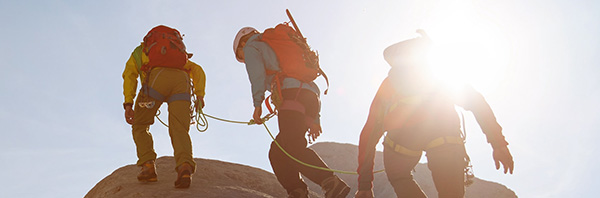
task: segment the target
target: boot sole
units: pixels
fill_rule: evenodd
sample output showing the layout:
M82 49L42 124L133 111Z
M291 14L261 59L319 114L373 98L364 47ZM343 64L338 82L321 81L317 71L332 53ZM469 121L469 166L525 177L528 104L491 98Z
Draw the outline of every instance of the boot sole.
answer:
M138 181L141 182L157 182L158 180L156 175L149 177L137 177Z
M138 179L139 182L156 182L159 180L156 178L152 178L148 179Z
M349 187L345 187L347 188L343 188L345 189L343 190L342 191L338 196L340 198L345 198L349 193L351 189Z
M189 187L191 183L191 176L189 175L185 175L180 178L180 179L175 182L175 188L189 188Z
M347 186L345 188L335 195L330 196L326 196L326 198L345 198L349 193L351 189Z

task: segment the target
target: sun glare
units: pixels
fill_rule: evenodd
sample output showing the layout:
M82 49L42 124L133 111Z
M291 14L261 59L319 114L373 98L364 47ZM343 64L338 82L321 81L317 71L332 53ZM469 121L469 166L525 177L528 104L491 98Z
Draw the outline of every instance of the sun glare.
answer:
M437 79L448 85L459 85L465 83L469 83L478 88L493 91L503 78L508 62L509 47L507 39L503 34L504 30L501 29L491 21L484 17L478 14L472 5L454 5L443 8L444 10L435 16L431 16L429 23L425 29L428 33L433 41L434 45L430 59L431 66L430 70Z

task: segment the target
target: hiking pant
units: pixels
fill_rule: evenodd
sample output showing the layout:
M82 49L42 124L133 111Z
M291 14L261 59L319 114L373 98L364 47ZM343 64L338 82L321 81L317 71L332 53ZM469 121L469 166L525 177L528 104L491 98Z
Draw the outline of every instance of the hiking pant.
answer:
M149 160L155 160L157 156L153 147L153 140L149 128L154 122L154 117L163 102L168 102L168 117L169 133L174 151L174 155L177 167L186 162L190 164L195 169L196 164L193 158L191 140L189 134L189 129L191 118L190 103L190 82L188 74L182 70L171 68L158 67L151 70L146 81L142 87L136 101L134 112L134 122L132 128L133 138L136 145L138 160L136 165L140 165Z
M296 101L304 107L305 113L294 110L287 110L284 108L279 108L278 116L279 132L275 139L284 150L294 157L303 162L317 166L327 168L327 166L317 154L311 149L307 147L307 141L305 137L307 133L308 127L306 121L307 116L313 119L317 117L320 110L320 102L318 96L314 93L305 89L292 88L294 89L286 89L282 90L283 101L288 100ZM289 193L295 189L300 188L306 189L307 187L300 176L300 172L309 179L317 184L321 184L324 179L333 176L332 172L311 168L300 164L289 157L277 146L273 141L269 153L269 157L272 168L279 182Z
M434 183L437 190L439 198L463 198L465 193L464 182L465 154L464 145L454 144L446 144L427 150L428 167L431 171ZM424 198L426 196L414 179L411 172L420 160L420 156L411 156L398 153L389 147L384 147L384 164L387 176L398 198Z

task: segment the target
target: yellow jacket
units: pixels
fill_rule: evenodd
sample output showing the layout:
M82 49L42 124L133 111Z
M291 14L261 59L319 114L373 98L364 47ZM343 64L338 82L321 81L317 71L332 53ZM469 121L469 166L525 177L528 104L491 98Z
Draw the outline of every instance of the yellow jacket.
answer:
M124 104L133 104L137 89L138 82L137 78L140 77L140 81L144 82L145 77L145 72L139 72L142 65L146 64L149 60L146 54L142 53L143 46L144 44L142 43L133 51L129 59L126 63L126 66L122 76L124 80L123 87L124 100L125 100ZM189 60L183 68L189 71L188 73L193 83L194 87L194 93L199 100L203 101L205 93L205 87L206 77L202 67L197 64Z

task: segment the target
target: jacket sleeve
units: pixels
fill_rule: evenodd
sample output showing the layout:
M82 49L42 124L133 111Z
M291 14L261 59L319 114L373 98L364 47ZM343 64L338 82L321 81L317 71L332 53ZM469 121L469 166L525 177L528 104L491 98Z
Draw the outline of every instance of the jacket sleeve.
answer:
M185 69L190 71L190 77L194 86L194 93L197 97L204 98L205 94L205 90L206 78L205 73L201 66L191 61L187 61L189 62L184 66Z
M254 107L260 107L265 96L265 91L267 90L266 75L265 63L261 53L256 47L248 43L244 48L244 56L245 60L246 68L249 78L251 84L251 88Z
M461 92L460 97L456 100L456 104L472 112L485 135L486 135L487 141L489 143L495 148L508 145L502 133L502 128L497 121L491 108L484 98L483 95L478 92L471 86L465 86Z
M124 82L123 81L123 86L124 104L126 103L133 104L136 93L138 82L137 78L138 80L139 73L134 54L136 51L135 49L134 51L126 63L125 68L122 75ZM140 47L136 48L137 49Z
M357 171L359 175L358 180L358 186L359 190L371 190L372 188L374 160L376 151L376 145L384 133L383 120L385 112L386 101L389 96L390 92L389 80L387 78L381 85L371 105L368 117L366 123L361 131L359 143L358 163L358 167Z

